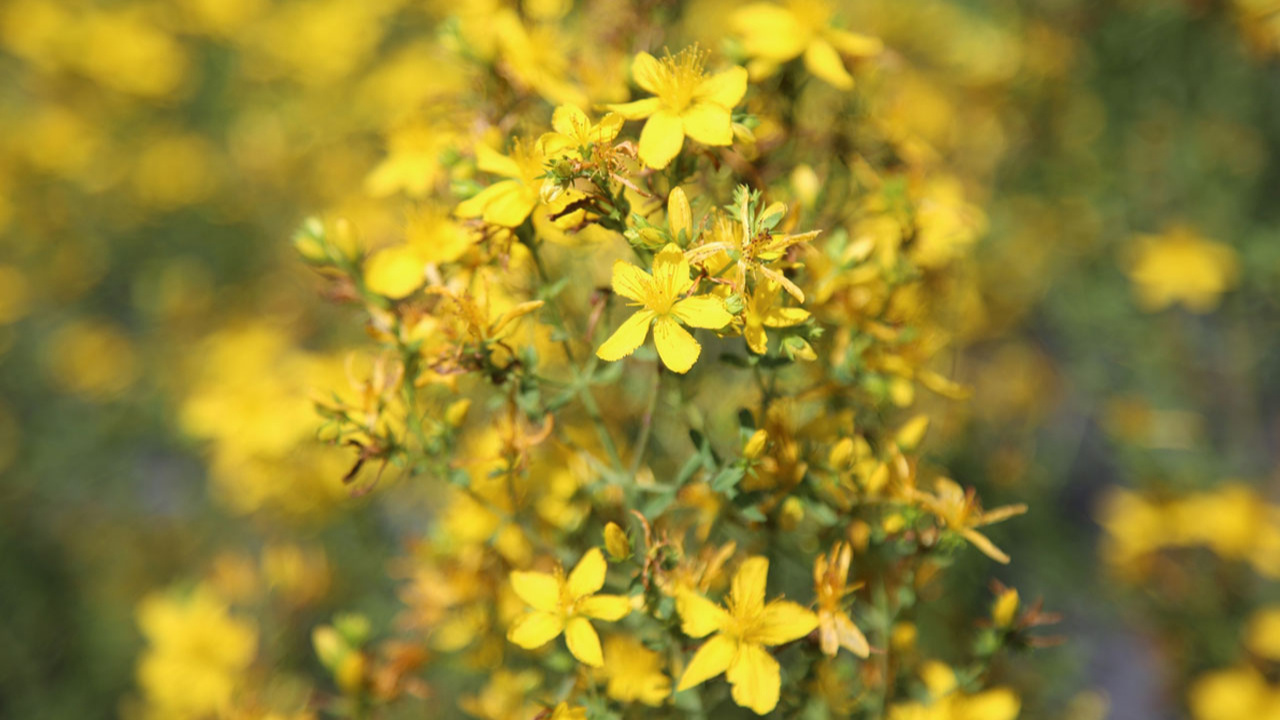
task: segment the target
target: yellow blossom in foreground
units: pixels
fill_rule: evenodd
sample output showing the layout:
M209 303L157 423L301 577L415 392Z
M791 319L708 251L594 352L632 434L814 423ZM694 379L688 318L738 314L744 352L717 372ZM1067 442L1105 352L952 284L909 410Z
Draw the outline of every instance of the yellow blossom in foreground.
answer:
M632 73L636 84L656 96L624 104L610 105L610 109L628 119L648 119L640 135L638 153L645 165L657 169L665 168L679 153L686 136L706 145L725 146L732 144L732 111L746 93L747 71L738 66L709 76L703 71L706 54L694 47L660 60L645 52L638 53L633 62Z
M1174 228L1162 234L1139 236L1127 273L1133 283L1139 306L1152 313L1178 303L1194 313L1206 313L1217 307L1221 295L1236 284L1238 272L1238 260L1235 252L1230 246L1204 239L1188 228Z
M508 634L508 640L529 650L541 647L563 632L570 653L581 662L594 667L601 667L603 660L599 637L588 618L615 622L630 613L630 602L625 596L596 594L604 585L607 564L600 549L594 547L586 553L566 579L561 570L554 574L532 571L514 571L511 575L512 589L533 609L513 623Z
M697 639L715 633L695 654L680 680L677 691L683 691L724 673L732 686L732 697L737 704L762 715L772 711L778 704L781 682L780 666L765 648L801 639L818 627L818 618L814 613L793 602L777 600L765 604L765 595L769 560L763 557L752 557L745 561L735 574L725 608L718 606L697 593L686 591L676 599L684 633Z
M834 10L829 3L818 0L792 0L782 5L766 2L751 3L739 8L731 15L730 22L735 32L741 36L745 53L758 60L752 64L752 75L762 77L772 74L777 65L803 55L804 64L809 71L834 87L844 90L851 89L855 82L843 65L841 53L853 57L870 57L881 52L882 42L877 38L854 33L828 26Z
M679 323L697 328L718 329L729 323L733 316L725 309L722 299L712 295L696 295L683 298L694 286L688 261L678 246L669 243L655 258L652 275L620 259L613 267L612 286L617 294L633 301L640 309L621 325L597 350L597 356L606 361L616 361L634 352L646 339L649 327L653 325L655 345L663 364L676 373L686 373L700 356L701 345Z
M830 558L824 554L817 557L814 567L814 575L819 635L822 651L829 656L835 656L841 646L860 657L868 657L870 648L864 634L856 627L843 607L844 598L858 586L847 586L848 574L852 559L852 547L846 543L839 543L833 548Z
M543 180L545 155L542 143L538 142L527 145L516 141L508 157L484 145L476 146L476 163L479 170L507 178L487 187L476 195L458 205L455 213L462 218L481 218L488 223L505 227L517 227L531 214L539 202Z
M671 693L670 679L662 672L662 656L646 647L638 641L624 636L611 636L605 641L604 654L606 663L601 672L608 680L606 691L610 698L623 702L639 702L655 707L660 706Z

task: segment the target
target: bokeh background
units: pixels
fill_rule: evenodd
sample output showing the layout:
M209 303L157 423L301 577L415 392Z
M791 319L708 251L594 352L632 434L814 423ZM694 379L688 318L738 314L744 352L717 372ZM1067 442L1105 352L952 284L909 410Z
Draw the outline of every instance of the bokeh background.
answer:
M420 197L448 159L449 133L421 112L461 93L486 91L454 57L478 52L512 81L558 103L574 97L557 79L568 61L563 36L479 27L495 6L395 0L9 0L0 7L0 718L104 718L135 713L146 631L165 621L152 593L209 577L226 596L254 598L261 645L272 647L278 694L297 692L289 677L324 676L311 647L311 628L345 609L392 617L400 590L393 561L419 520L347 495L340 483L350 458L313 442L311 389L344 382L343 349L361 339L355 316L326 302L289 240L306 216L348 217L373 239L397 227L386 199ZM1280 9L1275 0L852 0L840 4L850 27L877 36L914 70L900 76L898 120L945 156L985 214L987 230L965 265L968 292L955 309L954 374L974 388L970 401L939 403L928 452L982 494L1028 502L1032 513L991 533L1016 559L1000 576L1064 615L1065 645L1029 656L1013 671L1027 718L1244 720L1280 716L1280 506L1276 506L1280 388ZM638 3L713 48L728 2ZM956 574L956 604L981 607L990 566L975 559ZM625 51L596 65L602 87L626 77ZM620 3L587 3L587 22L624 18ZM554 16L558 2L525 2L525 17Z

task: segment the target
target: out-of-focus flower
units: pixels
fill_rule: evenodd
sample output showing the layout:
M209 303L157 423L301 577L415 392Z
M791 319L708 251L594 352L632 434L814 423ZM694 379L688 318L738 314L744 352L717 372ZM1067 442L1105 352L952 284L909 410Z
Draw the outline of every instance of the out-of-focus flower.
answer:
M1235 286L1239 271L1236 253L1229 245L1205 239L1190 227L1176 226L1159 235L1141 235L1136 238L1126 263L1126 271L1133 284L1139 305L1148 312L1154 312L1179 304L1194 313L1207 313L1217 307L1223 294Z
M805 67L812 73L838 89L849 90L855 82L842 63L841 54L855 58L872 57L882 50L880 39L835 28L830 25L834 10L831 4L820 0L790 0L782 4L754 2L737 9L730 17L730 26L742 37L743 49L754 61L749 67L753 77L762 78L772 74L778 65L803 55Z

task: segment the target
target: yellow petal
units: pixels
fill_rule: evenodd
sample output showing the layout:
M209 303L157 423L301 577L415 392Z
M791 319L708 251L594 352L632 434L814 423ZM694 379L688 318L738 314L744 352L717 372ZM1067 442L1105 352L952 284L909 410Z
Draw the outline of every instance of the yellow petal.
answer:
M827 29L824 34L827 40L843 54L855 57L868 57L876 55L883 50L883 42L878 38L872 36L835 29Z
M679 116L660 109L649 117L640 135L638 153L640 158L646 166L656 169L663 169L678 155L684 140L683 123Z
M599 667L603 665L602 651L599 637L589 621L582 617L574 617L569 620L564 629L567 646L571 654L580 661L587 665L594 667Z
M594 143L606 143L612 141L619 133L626 119L622 114L610 112L592 129L589 140Z
M598 592L604 585L607 568L607 563L600 549L593 547L583 556L568 577L567 586L570 597L575 600Z
M629 597L617 595L594 595L581 600L578 605L578 612L585 616L596 619L613 622L617 621L627 616L631 611L631 603Z
M768 559L762 556L753 556L744 561L737 571L732 581L731 594L736 616L752 616L763 612L769 563Z
M672 313L682 322L692 327L712 329L718 329L723 327L731 321L733 317L726 309L724 303L719 297L712 295L697 295L680 300L672 308Z
M644 341L647 335L649 326L655 315L652 311L642 310L635 313L622 324L597 350L596 354L600 359L611 362L616 361L634 352Z
M678 238L683 231L685 241L691 240L693 236L693 229L691 208L686 195L682 188L676 187L671 190L668 199L667 207L668 213L668 225L673 236Z
M655 257L653 267L653 287L661 296L673 301L687 291L694 284L690 276L690 265L683 251L675 244L669 243Z
M838 613L835 618L835 629L839 644L847 649L858 657L865 658L869 656L870 650L869 644L865 636L845 613Z
M805 51L804 60L806 66L810 72L838 89L848 90L853 87L854 81L845 68L842 60L834 47L824 40L814 40Z
M364 281L369 290L392 299L400 299L410 294L425 282L425 264L419 253L406 244L382 249L367 259L364 268Z
M734 67L713 75L702 81L695 92L695 97L699 102L711 103L721 106L727 110L731 110L740 103L747 90L748 73L744 67Z
M680 326L678 322L670 316L661 316L654 323L654 340L661 360L666 367L676 373L686 373L696 362L700 354L701 346L686 329Z
M560 634L564 627L561 618L556 614L537 611L533 611L518 618L511 627L508 633L508 641L526 649L535 649L542 646Z
M802 308L773 308L764 314L762 318L763 324L768 327L780 328L781 327L790 327L804 322L809 318L810 313Z
M504 155L482 143L475 148L477 168L482 171L511 178L521 177L520 167L514 159Z
M731 144L733 139L731 113L722 106L712 103L703 102L692 105L681 114L684 133L696 141L711 146L726 146Z
M520 185L516 181L508 180L499 182L486 188L469 199L464 201L457 206L455 213L458 217L471 218L482 216L487 206L491 204L499 197L510 193L519 191Z
M742 37L744 50L749 56L766 58L779 63L798 56L802 52L810 34L803 29L795 15L785 8L773 3L753 3L736 10L730 17L731 28Z
M538 610L546 612L554 612L558 610L560 599L560 581L555 577L547 573L530 571L512 571L511 576L512 588L518 597L530 606Z
M696 592L690 591L684 591L677 596L676 607L682 622L682 631L687 635L694 638L700 638L726 627L731 619L728 613L722 608Z
M561 105L555 109L552 119L552 125L556 132L578 141L586 137L591 126L590 120L583 110L573 105Z
M743 335L751 351L757 354L766 354L768 349L768 339L761 323L749 322L743 327Z
M1010 561L1010 557L991 542L988 538L974 530L966 528L960 530L960 534L973 545L990 558L1002 564L1008 564Z
M612 287L615 293L636 302L643 302L647 294L648 288L652 282L652 277L641 269L623 260L616 260L612 270Z
M718 634L703 644L695 654L686 668L677 686L677 692L693 687L726 671L733 662L737 651L737 643Z
M647 52L641 52L636 55L631 66L633 79L638 86L655 95L659 94L659 88L666 73L660 61Z
M740 647L736 656L727 671L727 678L732 685L732 697L739 706L746 707L761 715L771 712L777 706L781 683L780 668L776 660L760 646L744 643Z
M759 625L752 637L762 644L770 646L783 644L806 636L818 626L817 614L793 602L787 601L775 601L767 605L759 621Z
M626 103L610 104L604 106L626 120L636 120L648 117L658 111L661 106L660 98L651 97Z
M531 192L529 188L514 181L506 181L513 183L514 191L500 195L486 206L483 215L484 222L505 227L517 227L525 220L537 205L538 201L538 196L536 192Z

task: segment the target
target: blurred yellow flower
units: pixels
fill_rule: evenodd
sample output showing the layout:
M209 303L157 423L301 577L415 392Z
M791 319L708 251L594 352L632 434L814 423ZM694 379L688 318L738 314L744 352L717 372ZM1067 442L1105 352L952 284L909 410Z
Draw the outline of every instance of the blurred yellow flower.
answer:
M661 655L647 648L634 638L618 635L607 637L604 646L605 664L600 672L607 680L606 693L612 698L624 703L637 702L656 707L661 705L671 694L671 681L662 670L663 664Z
M1125 269L1133 284L1138 303L1145 311L1155 312L1179 303L1193 313L1205 313L1217 308L1221 295L1236 286L1239 268L1236 251L1228 245L1205 239L1191 228L1176 226L1159 235L1141 235L1135 238Z
M804 64L809 71L834 87L844 90L852 88L855 82L842 63L841 54L852 57L871 57L882 51L880 39L830 27L834 6L823 0L789 0L781 5L768 2L751 3L737 9L730 17L730 26L741 37L745 53L756 60L749 67L753 77L765 77L773 73L778 65L803 55Z
M518 227L538 205L543 181L545 155L541 141L527 144L517 140L513 144L510 155L503 155L483 144L476 146L476 163L479 170L507 178L489 186L473 197L459 204L455 212L460 218L482 218L487 223L507 227Z
M200 586L185 598L169 595L150 595L138 607L138 623L148 644L138 664L138 679L152 717L179 720L192 720L220 715L230 709L234 694L256 653L257 633L251 624L232 616L227 605L208 588Z

